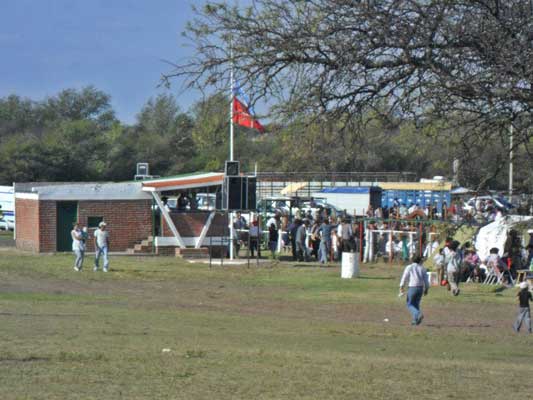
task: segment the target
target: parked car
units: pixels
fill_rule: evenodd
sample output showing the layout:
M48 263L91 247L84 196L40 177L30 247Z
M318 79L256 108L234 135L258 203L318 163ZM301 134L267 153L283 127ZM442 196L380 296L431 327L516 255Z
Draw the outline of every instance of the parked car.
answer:
M214 210L216 207L216 194L214 193L198 193L196 196L197 205L197 209L200 210Z
M464 203L463 209L467 212L471 214L475 214L478 210L479 206L484 203L484 208L491 203L496 207L500 208L505 211L510 209L514 207L513 205L506 200L500 197L496 197L488 195L480 196L473 197Z
M307 202L301 204L300 212L302 217L310 213L314 217L316 213L321 211L326 210L327 215L334 215L335 217L339 216L343 216L344 211L337 207L329 203L328 203L321 199L315 199L315 200Z

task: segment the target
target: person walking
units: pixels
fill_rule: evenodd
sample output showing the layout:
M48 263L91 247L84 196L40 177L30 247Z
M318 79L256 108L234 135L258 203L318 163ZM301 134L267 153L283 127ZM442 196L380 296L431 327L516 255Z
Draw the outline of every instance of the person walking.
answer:
M102 256L103 259L103 271L108 273L109 263L108 253L109 247L109 233L106 228L107 224L103 221L99 223L98 228L94 233L95 253L96 251L93 271L98 271L99 267L99 261Z
M84 258L85 248L85 242L82 231L80 227L79 223L75 222L73 226L71 233L72 241L72 249L75 255L74 270L78 272L82 271Z
M447 270L447 275L448 287L451 291L454 296L458 296L460 292L459 286L459 282L461 266L461 260L460 255L458 251L459 244L457 241L453 241L449 246L449 250L445 256L445 263Z
M271 252L272 258L273 259L277 258L276 257L276 253L278 245L279 235L276 223L274 222L270 224L269 229L269 236L268 234L269 240L269 248Z
M250 252L252 259L254 256L254 250L258 251L257 252L257 255L260 259L261 255L260 246L261 244L260 239L261 241L262 232L259 226L258 220L254 220L249 230Z
M300 221L298 227L296 231L295 240L296 246L297 260L301 262L302 261L308 262L308 251L305 242L306 242L307 232L308 220L304 221Z
M320 238L319 231L320 225L318 220L315 220L310 230L310 238L311 256L315 255L314 256L317 261L319 260L319 254Z
M330 257L331 248L332 242L331 238L331 234L333 227L330 220L326 219L320 226L319 230L320 236L320 249L319 247L320 255L320 263L323 264L327 263Z
M429 283L427 271L422 265L422 256L417 256L413 258L413 263L407 266L404 270L400 283L400 296L406 292L404 290L406 283L408 287L406 303L407 303L407 307L412 316L412 325L419 325L422 321L424 317L420 309L421 300L423 295L427 295L429 288Z
M531 321L530 310L530 303L533 299L531 292L529 290L529 286L527 281L525 281L520 283L520 290L517 295L519 299L519 311L515 322L513 326L514 331L518 333L520 329L523 322L528 330L528 333L532 333Z

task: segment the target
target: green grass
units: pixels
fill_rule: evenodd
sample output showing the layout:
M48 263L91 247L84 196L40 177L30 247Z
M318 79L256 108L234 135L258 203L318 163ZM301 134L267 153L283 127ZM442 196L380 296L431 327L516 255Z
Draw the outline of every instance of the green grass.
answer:
M476 285L462 285L462 295L454 299L444 288L433 288L422 303L426 318L422 326L411 328L403 298L396 297L400 267L385 265L363 266L360 279L340 280L339 267L322 268L277 262L269 267L213 267L191 264L172 258L112 257L110 274L94 273L88 268L79 273L72 271L72 255L38 256L3 250L0 256L0 399L363 399L503 399L528 398L533 386L526 378L533 373L531 337L513 334L511 327L516 311L514 291Z

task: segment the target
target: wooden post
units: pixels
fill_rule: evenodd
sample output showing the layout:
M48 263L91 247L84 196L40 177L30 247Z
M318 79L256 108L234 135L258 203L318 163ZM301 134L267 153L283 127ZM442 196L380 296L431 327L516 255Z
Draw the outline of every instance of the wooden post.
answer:
M390 232L390 242L389 259L389 264L392 264L393 260L394 249L392 248L394 247L393 236L392 226L391 225Z
M422 236L423 230L423 224L421 223L419 223L419 244L419 256L422 257L423 253L423 247L422 249L423 244L423 240Z

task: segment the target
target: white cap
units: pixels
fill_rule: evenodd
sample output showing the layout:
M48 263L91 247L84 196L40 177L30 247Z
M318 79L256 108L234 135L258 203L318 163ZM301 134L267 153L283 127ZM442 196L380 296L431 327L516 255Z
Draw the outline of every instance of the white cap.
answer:
M524 281L520 283L520 289L525 289L529 287L528 282Z
M108 225L103 221L101 222L100 222L98 226L101 227Z

